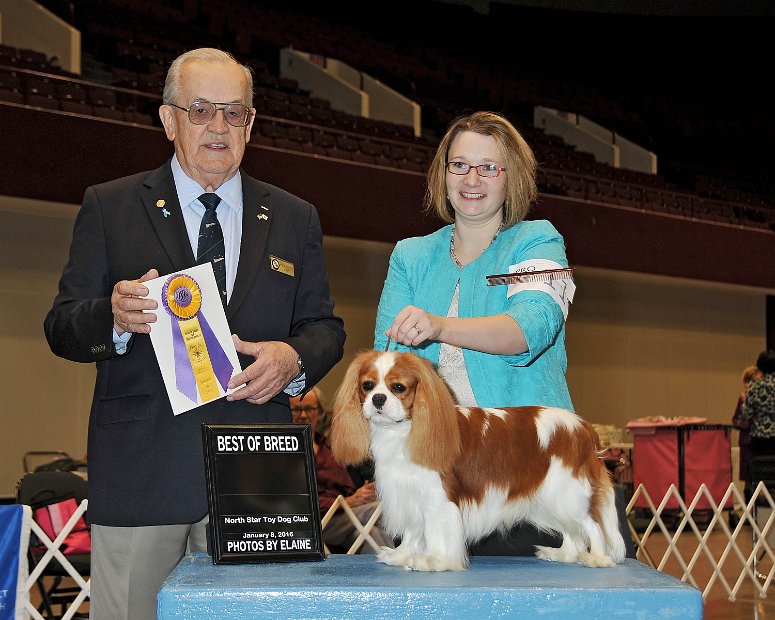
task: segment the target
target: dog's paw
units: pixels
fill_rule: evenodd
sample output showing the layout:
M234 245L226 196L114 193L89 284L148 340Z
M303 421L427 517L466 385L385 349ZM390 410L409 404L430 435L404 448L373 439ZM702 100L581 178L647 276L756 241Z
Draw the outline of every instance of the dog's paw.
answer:
M614 567L616 564L609 556L593 554L588 552L579 553L578 562L585 566L595 568L607 568Z
M465 568L464 564L459 560L451 558L428 555L415 555L408 558L407 566L414 570L426 572L461 571Z
M574 563L578 561L578 554L562 548L558 548L542 546L537 545L535 555L537 558L548 561L567 563Z
M378 561L388 564L388 565L409 567L408 562L409 558L406 554L401 552L398 548L392 548L384 546L376 554Z

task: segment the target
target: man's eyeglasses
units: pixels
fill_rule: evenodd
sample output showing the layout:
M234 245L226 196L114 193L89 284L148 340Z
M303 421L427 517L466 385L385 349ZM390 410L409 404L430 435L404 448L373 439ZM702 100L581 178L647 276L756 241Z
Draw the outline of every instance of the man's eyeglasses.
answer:
M467 163L459 161L451 161L447 163L447 169L450 173L458 175L467 175L471 169L474 168L479 176L492 178L493 177L497 177L502 171L506 171L506 169L494 163L490 163L473 166Z
M251 113L250 109L243 104L235 103L214 103L203 100L195 100L188 109L173 103L167 104L172 106L188 113L188 117L191 122L196 125L205 125L211 122L214 118L218 110L223 110L225 120L231 125L237 127L244 127L248 125L250 119Z
M321 410L319 406L306 406L304 407L291 407L292 414L298 414L302 413L307 414Z

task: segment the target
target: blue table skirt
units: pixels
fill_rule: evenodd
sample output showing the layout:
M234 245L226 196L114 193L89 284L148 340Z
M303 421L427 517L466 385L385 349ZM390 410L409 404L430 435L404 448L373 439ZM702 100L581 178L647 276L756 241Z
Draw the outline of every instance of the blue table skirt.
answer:
M163 620L199 619L238 620L261 618L314 619L358 619L513 618L604 619L619 618L652 620L662 618L689 620L702 618L702 592L691 586L630 558L614 568L596 569L581 566L548 562L531 557L472 557L470 569L460 572L423 573L378 563L373 555L330 555L323 561L284 563L213 565L208 554L199 553L185 557L165 582L158 596L158 619Z

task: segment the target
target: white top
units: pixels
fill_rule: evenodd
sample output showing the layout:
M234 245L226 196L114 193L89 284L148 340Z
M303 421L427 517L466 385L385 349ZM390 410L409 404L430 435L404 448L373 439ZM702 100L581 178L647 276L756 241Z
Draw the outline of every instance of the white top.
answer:
M439 374L446 382L455 396L459 405L466 407L473 407L477 405L465 364L463 352L460 347L441 343L438 367ZM459 281L453 295L447 315L449 317L458 317L459 287Z

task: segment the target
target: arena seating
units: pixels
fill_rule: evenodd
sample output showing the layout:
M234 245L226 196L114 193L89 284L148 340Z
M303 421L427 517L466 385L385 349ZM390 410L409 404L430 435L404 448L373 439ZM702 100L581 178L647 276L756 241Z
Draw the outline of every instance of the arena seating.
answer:
M85 0L74 7L61 0L45 0L41 3L82 30L84 55L111 69L111 84L101 84L64 75L43 54L0 45L0 101L142 124L159 124L156 113L166 71L171 60L187 48L207 44L229 50L255 70L255 142L269 147L424 173L432 158L439 135L450 120L469 109L495 109L507 112L537 153L541 191L577 199L761 229L775 227L775 197L755 183L749 186L691 170L682 179L632 172L597 163L593 157L532 126L532 107L538 104L593 113L607 122L643 129L642 111L626 109L591 86L567 85L553 75L537 76L524 69L507 68L494 62L483 65L480 58L436 47L438 36L431 43L413 40L411 24L399 37L385 37L385 26L365 29L363 18L331 16L309 7L290 9L277 2L232 1L235 10L225 12L202 0L152 2L148 0ZM335 57L384 81L422 104L423 136L415 139L410 127L350 115L331 108L327 101L311 96L294 81L279 76L279 50L287 45L316 54ZM468 8L445 6L446 20L483 20ZM415 23L438 15L431 3L418 2Z

